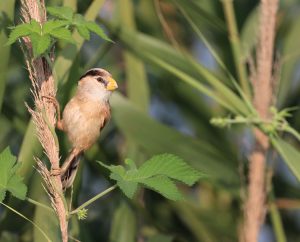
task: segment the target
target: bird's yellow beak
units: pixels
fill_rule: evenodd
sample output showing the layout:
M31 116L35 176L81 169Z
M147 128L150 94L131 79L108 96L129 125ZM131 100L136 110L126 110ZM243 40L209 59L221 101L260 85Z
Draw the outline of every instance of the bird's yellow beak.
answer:
M118 88L117 82L111 77L108 77L107 79L108 83L106 87L106 88L108 91L112 91Z

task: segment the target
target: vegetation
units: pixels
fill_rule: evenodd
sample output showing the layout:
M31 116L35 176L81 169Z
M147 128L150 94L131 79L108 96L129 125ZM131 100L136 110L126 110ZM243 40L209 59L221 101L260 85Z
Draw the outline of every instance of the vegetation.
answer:
M119 90L111 97L112 119L102 132L99 142L87 151L72 189L61 196L68 220L68 240L125 242L142 241L156 242L183 241L257 241L259 235L263 241L296 241L300 239L297 231L298 217L290 210L299 208L300 153L298 149L300 140L298 116L299 79L297 73L299 55L297 51L299 34L298 3L294 0L280 2L269 0L256 1L224 0L220 1L202 0L183 1L175 0L119 0L113 1L47 0L47 21L40 23L37 19L21 22L21 3L11 0L0 4L0 103L1 107L0 158L0 241L61 241L61 219L50 205L48 184L39 161L46 165L44 172L53 164L47 148L36 135L36 114L40 113L50 132L62 160L67 156L69 147L66 137L61 131L54 131L46 109L40 108L36 94L40 91L33 86L25 66L29 59L45 60L51 69L58 100L63 107L73 94L79 77L89 68L101 67L110 71L118 82ZM24 36L32 45L33 57L26 55ZM35 109L28 112L24 102Z

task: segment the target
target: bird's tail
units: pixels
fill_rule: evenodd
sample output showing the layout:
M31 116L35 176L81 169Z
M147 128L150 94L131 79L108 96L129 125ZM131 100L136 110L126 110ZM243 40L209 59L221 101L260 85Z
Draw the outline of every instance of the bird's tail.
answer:
M79 165L81 158L82 160L83 152L75 152L75 150L71 150L70 154L66 160L65 160L64 164L68 164L68 166L64 173L62 174L61 175L62 186L63 190L65 190L70 187L73 183L76 176L76 175Z

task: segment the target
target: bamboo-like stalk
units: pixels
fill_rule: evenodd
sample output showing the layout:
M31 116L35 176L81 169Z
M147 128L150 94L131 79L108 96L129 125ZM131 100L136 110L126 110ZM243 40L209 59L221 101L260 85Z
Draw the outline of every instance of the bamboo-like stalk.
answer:
M42 57L34 58L33 56L30 38L24 36L23 41L24 45L23 50L25 57L27 67L29 72L29 76L32 82L32 87L31 91L34 97L35 109L28 107L28 109L31 114L35 124L38 138L51 164L51 169L59 170L59 148L55 134L53 131L55 127L56 117L55 108L53 104L48 102L43 96L51 96L55 97L56 93L56 88L49 61L53 61L53 53L50 53L48 60ZM40 172L45 182L45 188L51 200L51 203L57 215L60 225L62 240L64 242L68 242L68 227L67 214L60 176L52 176L44 163L37 158L35 158ZM24 21L29 22L33 19L40 23L46 22L46 13L44 0L37 1L35 0L21 0L21 13Z
M252 73L253 79L253 84L254 96L253 103L261 118L268 120L270 116L269 110L272 103L272 86L273 78L272 74L273 64L273 53L275 30L275 24L278 5L278 0L261 0L260 26L259 33L259 40L257 48L257 57L256 61L257 65L257 73ZM266 207L266 153L269 147L269 141L267 136L259 130L255 128L254 132L255 138L255 145L249 160L249 174L248 197L244 209L244 214L243 235L241 240L245 242L256 242L258 238L260 227L263 222L265 217Z

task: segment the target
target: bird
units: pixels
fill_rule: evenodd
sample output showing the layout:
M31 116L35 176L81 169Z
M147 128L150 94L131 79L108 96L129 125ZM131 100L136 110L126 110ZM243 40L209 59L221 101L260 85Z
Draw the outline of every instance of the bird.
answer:
M83 75L79 79L76 93L66 105L62 114L62 119L60 116L60 110L58 101L54 98L50 98L54 103L57 109L57 120L56 127L66 133L72 147L68 155L59 170L52 170L52 175L60 175L63 191L72 186L81 160L85 151L89 149L99 138L101 131L109 120L111 115L109 100L113 91L118 88L117 82L113 79L111 74L103 68L94 68L89 70Z

